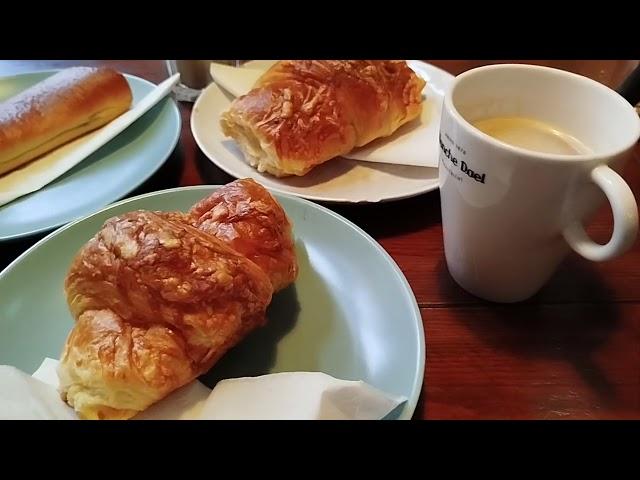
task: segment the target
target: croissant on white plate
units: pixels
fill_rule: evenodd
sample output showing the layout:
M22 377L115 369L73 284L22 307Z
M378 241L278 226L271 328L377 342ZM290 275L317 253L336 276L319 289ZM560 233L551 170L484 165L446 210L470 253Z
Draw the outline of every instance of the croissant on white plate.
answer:
M287 60L278 62L262 75L249 93L235 99L228 110L221 115L220 123L223 133L237 142L247 162L258 170L280 177L292 175L304 175L316 166L379 138L391 135L401 126L419 116L422 110L422 93L425 83L403 60Z

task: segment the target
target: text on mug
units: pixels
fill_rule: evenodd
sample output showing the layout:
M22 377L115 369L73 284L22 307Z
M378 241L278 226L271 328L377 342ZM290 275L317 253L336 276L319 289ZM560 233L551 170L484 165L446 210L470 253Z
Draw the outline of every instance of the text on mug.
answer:
M476 172L470 168L468 164L463 160L461 160L451 154L451 148L445 146L442 140L442 136L441 135L439 141L441 150L446 158L448 159L451 164L459 168L461 172L465 174L469 177L480 183L485 184L486 173L480 173ZM463 148L457 147L460 152L467 153ZM449 138L446 134L444 135Z

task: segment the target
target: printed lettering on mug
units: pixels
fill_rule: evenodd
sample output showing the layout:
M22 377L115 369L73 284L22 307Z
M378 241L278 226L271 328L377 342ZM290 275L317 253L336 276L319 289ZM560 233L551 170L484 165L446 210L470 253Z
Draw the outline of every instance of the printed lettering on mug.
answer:
M479 183L486 184L486 172L480 172L473 169L469 161L466 157L467 154L466 149L458 145L445 133L445 138L448 142L449 146L444 145L442 133L439 139L441 153L440 158L441 164L450 175L458 181L463 181L464 178L467 177Z

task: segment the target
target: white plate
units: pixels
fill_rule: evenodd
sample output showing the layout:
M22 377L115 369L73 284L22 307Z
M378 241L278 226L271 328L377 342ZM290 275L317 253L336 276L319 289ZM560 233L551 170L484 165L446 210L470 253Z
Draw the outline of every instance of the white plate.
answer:
M229 107L233 97L212 83L203 92L195 103L191 117L191 129L197 144L207 157L220 168L236 178L252 178L274 191L318 201L348 203L390 201L414 196L438 189L438 171L434 168L429 168L370 163L341 158L335 159L317 167L303 177L289 177L280 179L265 173L261 173L248 165L234 141L224 136L219 125L220 114ZM433 130L438 131L444 96L454 77L443 70L421 61L408 61L409 65L428 82L424 92L427 98L425 107L432 112L431 120ZM251 61L244 65L250 68L268 68L274 61ZM437 135L433 135L433 152L437 155L438 148Z

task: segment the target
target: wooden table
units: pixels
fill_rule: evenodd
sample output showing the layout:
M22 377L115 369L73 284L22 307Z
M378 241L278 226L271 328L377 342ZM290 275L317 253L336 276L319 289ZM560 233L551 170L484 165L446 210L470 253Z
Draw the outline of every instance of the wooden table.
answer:
M604 263L591 263L572 253L545 288L531 300L517 305L495 305L477 299L459 288L449 276L444 262L439 194L434 192L416 198L380 205L331 207L369 232L395 259L409 280L421 309L427 341L426 372L422 395L414 419L607 419L640 418L640 249L637 245L622 258ZM227 183L231 178L216 167L199 152L190 131L191 104L180 104L183 126L179 148L163 168L134 194L182 185ZM121 71L137 75L157 83L167 77L164 61L2 61L0 65L0 75L81 64L107 64ZM636 65L638 61L546 61L525 62L549 65L587 75L615 88ZM588 229L595 241L607 242L611 231L611 215L608 206L600 211ZM0 245L0 269L32 244L32 240ZM629 163L625 177L640 200L640 147L636 147L634 160ZM455 74L480 65L499 62L477 61L431 61L437 65Z

